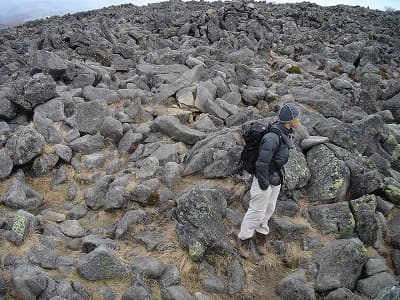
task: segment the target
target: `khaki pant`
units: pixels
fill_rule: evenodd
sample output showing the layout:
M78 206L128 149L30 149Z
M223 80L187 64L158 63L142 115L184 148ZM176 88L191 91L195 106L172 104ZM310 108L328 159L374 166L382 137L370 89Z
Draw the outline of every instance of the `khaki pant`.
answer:
M257 178L254 175L251 187L250 192L251 199L249 203L249 207L242 221L241 228L238 237L243 240L253 237L255 231L267 235L269 232L268 222L272 215L275 209L277 199L280 191L281 185L276 186L270 185L266 190L262 190L259 186Z

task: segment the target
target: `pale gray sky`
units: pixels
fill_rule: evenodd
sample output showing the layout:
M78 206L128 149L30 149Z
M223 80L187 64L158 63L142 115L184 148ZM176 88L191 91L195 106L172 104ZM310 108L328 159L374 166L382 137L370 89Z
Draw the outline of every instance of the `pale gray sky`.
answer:
M61 0L0 0L0 26L8 25L27 20L39 18L47 16L58 15L101 8L107 6L127 3L131 3L137 5L144 5L148 3L161 2L157 0L73 0L63 1ZM384 10L388 7L398 10L400 10L400 0L382 0L378 1L374 0L311 0L310 2L316 3L320 5L327 6L340 4L353 5L358 5L371 8ZM303 0L271 0L276 3L301 2ZM270 2L270 0L265 1Z

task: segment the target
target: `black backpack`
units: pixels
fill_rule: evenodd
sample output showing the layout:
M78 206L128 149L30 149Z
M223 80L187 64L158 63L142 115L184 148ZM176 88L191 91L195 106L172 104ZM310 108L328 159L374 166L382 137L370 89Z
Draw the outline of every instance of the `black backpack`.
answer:
M254 175L256 172L256 162L258 157L259 151L259 146L262 139L264 135L268 132L272 132L276 133L279 137L279 147L281 146L281 142L283 138L282 133L278 128L274 128L271 126L275 123L271 123L267 126L264 125L258 122L254 122L250 124L249 128L245 130L242 136L245 143L244 148L241 154L241 169L245 170L249 173Z

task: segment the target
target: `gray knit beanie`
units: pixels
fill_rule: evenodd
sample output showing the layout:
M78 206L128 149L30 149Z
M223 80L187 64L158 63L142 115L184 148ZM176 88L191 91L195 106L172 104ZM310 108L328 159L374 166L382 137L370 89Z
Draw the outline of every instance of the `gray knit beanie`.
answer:
M291 122L300 116L300 111L296 104L292 103L285 103L287 104L283 105L279 112L279 116L278 117L280 122L285 123Z

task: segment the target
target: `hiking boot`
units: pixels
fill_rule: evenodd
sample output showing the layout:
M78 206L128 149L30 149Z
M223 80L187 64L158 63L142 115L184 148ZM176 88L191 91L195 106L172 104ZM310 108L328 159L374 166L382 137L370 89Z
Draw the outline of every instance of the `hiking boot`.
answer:
M258 232L256 232L255 237L255 243L257 251L260 255L266 255L267 253L266 245L267 241L266 237L268 237L264 234L262 234Z
M251 238L243 240L238 237L237 234L233 234L238 247L240 256L241 256L246 259L250 256L251 241L253 239Z
M247 259L250 255L251 242L251 238L244 240L239 239L239 243L238 241L239 247L239 252L242 257Z

